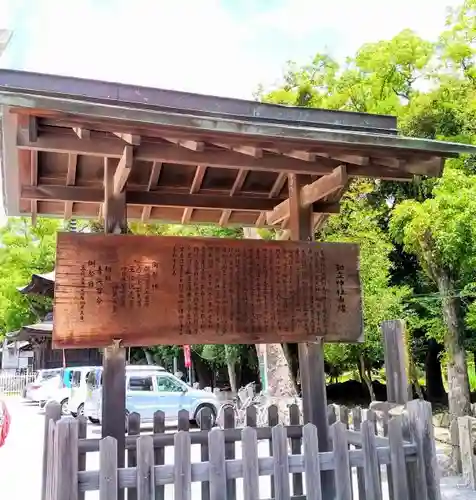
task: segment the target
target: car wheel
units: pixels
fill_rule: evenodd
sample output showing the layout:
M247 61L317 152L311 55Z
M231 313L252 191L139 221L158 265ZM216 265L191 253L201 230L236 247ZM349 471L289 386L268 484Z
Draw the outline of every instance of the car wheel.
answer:
M89 421L93 424L96 425L100 424L100 420L99 419L91 418L93 417L88 417Z
M67 415L70 413L68 407L68 402L69 402L68 398L67 398L60 402L61 408L61 414L63 415Z
M210 410L211 414L211 427L214 427L216 423L216 409L211 405L205 404L203 404L199 406L195 412L194 419L197 425L200 426L200 415L202 411L206 408Z

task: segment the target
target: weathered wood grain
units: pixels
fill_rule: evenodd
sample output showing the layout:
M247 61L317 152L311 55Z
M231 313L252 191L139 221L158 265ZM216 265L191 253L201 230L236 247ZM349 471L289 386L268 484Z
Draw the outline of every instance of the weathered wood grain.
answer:
M210 500L221 500L227 498L227 488L225 454L225 445L223 431L219 429L212 429L209 434L209 474L210 496Z
M107 437L102 439L100 445L100 457L99 462L100 466L99 479L99 496L100 500L118 500L118 474L117 451L117 441L111 437Z
M285 428L280 424L272 428L273 448L274 472L275 496L273 497L277 500L290 500L291 495L290 491L289 476L288 449Z
M306 424L303 428L304 461L306 489L307 500L322 500L320 467L319 458L317 429L311 424Z
M243 468L243 486L244 500L257 500L260 498L259 489L259 469L256 430L250 427L245 427L242 432L242 446Z
M137 496L138 500L155 500L155 487L154 464L153 441L151 436L143 435L138 438L137 445Z
M123 346L169 344L218 343L251 343L313 341L318 337L324 337L326 341L358 341L362 333L361 295L358 267L358 249L357 245L288 241L242 240L61 233L58 236L53 340L55 348L105 347L120 338ZM161 314L155 313L160 306Z
M396 500L410 500L408 489L407 472L403 447L402 416L396 416L391 419L388 424L388 434L390 442L391 467L392 475L393 498Z

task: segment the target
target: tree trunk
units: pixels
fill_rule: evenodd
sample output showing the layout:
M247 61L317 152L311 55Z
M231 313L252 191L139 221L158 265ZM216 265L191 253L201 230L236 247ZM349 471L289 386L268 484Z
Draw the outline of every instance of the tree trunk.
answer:
M285 357L289 368L289 373L291 381L294 387L295 394L300 394L300 383L298 382L299 374L298 375L299 369L298 344L285 343L281 344L283 351Z
M152 365L154 364L154 360L151 352L145 348L143 349L145 356L146 360L148 365Z
M374 390L372 385L372 381L370 373L371 372L367 370L365 362L364 357L361 353L359 359L360 363L359 372L362 379L365 383L369 393L370 399L371 401L375 401L376 399Z
M238 390L237 383L235 367L235 361L230 354L229 346L225 345L225 355L227 366L228 376L231 390L233 394L237 394Z
M453 283L450 275L445 268L434 269L434 273L442 300L442 306L443 318L446 326L445 343L447 354L448 399L450 422L450 430L453 454L453 463L457 471L461 472L461 463L457 425L458 417L469 415L471 409L469 384L467 368L466 355L463 345L465 327L460 297L455 294Z
M446 397L446 393L443 382L443 377L439 355L442 350L442 346L433 339L429 339L425 360L426 395L428 400L431 402L435 402L444 401Z

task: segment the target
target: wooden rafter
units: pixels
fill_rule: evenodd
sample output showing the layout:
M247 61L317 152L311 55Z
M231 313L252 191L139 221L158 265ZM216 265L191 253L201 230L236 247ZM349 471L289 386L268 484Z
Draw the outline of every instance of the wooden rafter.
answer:
M190 140L184 140L172 138L168 138L164 137L165 140L176 145L189 150L199 152L203 152L205 148L205 146L203 142L196 141Z
M240 169L238 172L233 185L230 191L230 196L233 196L241 190L243 186L249 171L246 169ZM228 222L232 212L231 210L225 210L222 214L219 221L219 226L225 226Z
M280 173L277 177L268 195L269 198L273 198L278 197L285 184L287 180L287 175L284 173ZM266 221L266 212L261 212L256 222L256 227L260 227L264 225Z
M31 151L30 156L30 164L31 168L30 173L30 182L32 186L37 186L38 182L38 153L35 151ZM31 200L30 206L32 219L32 225L34 226L36 225L37 209L37 200Z
M73 154L68 154L68 168L66 182L66 186L74 186L76 181L77 159L79 155ZM73 201L67 201L65 204L64 216L65 220L71 219L73 211Z
M141 206L145 205L169 207L213 209L218 210L259 211L271 211L279 200L271 199L264 199L247 196L223 196L204 194L174 194L132 190L125 192L127 204ZM21 198L29 200L48 200L65 202L70 201L85 203L103 203L103 190L96 188L81 187L73 186L41 185L39 186L22 186L21 191ZM330 213L338 213L339 209L338 204L317 203L312 205L315 212Z
M217 143L212 143L221 148L243 154L251 156L255 158L261 158L263 155L263 149L258 147L245 145L238 146L234 146L229 144Z
M133 165L133 147L129 145L126 145L123 150L123 154L116 168L114 175L114 190L116 194L122 192L125 186Z
M196 166L201 165L231 169L244 168L253 171L268 171L317 175L326 175L332 172L335 167L339 166L342 162L327 158L320 158L313 162L300 160L278 155L266 155L261 158L256 158L232 151L209 150L205 151L195 151L185 148L179 148L163 144L149 143L136 147L135 160L146 161L154 161ZM119 158L123 155L123 143L113 139L106 139L83 141L73 137L57 136L50 134L42 134L35 143L30 141L21 132L17 139L17 146L21 149L34 149L42 151L75 153L95 156ZM366 166L348 165L347 172L350 177L376 177L381 179L398 180L412 180L412 174L374 164L370 164ZM440 158L437 165L441 165Z
M136 146L140 145L141 141L141 139L140 135L130 134L132 133L113 132L113 136L114 135L130 145Z
M73 130L79 139L86 140L90 140L91 137L90 130L80 127L73 127Z
M195 174L190 191L190 194L195 194L199 192L206 172L206 166L199 165L196 169ZM182 224L186 224L190 221L193 212L193 208L185 208L182 218Z
M151 191L157 184L160 177L161 172L162 168L162 164L159 162L153 162L151 172L148 183L147 191ZM143 207L141 219L143 223L147 223L150 217L152 206L148 205Z
M27 127L29 140L32 142L36 141L38 137L38 129L37 118L33 116L29 116L28 119Z
M348 180L345 166L341 166L335 169L333 173L322 177L310 184L304 185L301 190L300 197L300 202L303 207L307 207L318 201L339 190L347 184ZM266 218L269 225L279 224L290 217L290 201L288 199L276 206L273 211L268 213Z

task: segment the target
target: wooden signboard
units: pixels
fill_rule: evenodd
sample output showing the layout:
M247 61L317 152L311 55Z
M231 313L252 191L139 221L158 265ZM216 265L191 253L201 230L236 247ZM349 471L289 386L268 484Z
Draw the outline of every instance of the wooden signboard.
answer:
M55 348L103 347L111 344L114 339L121 339L123 346L142 346L162 344L265 343L311 341L323 336L326 341L356 342L362 339L362 315L357 245L336 243L290 242L120 235L62 233L58 235L55 294L53 342Z

